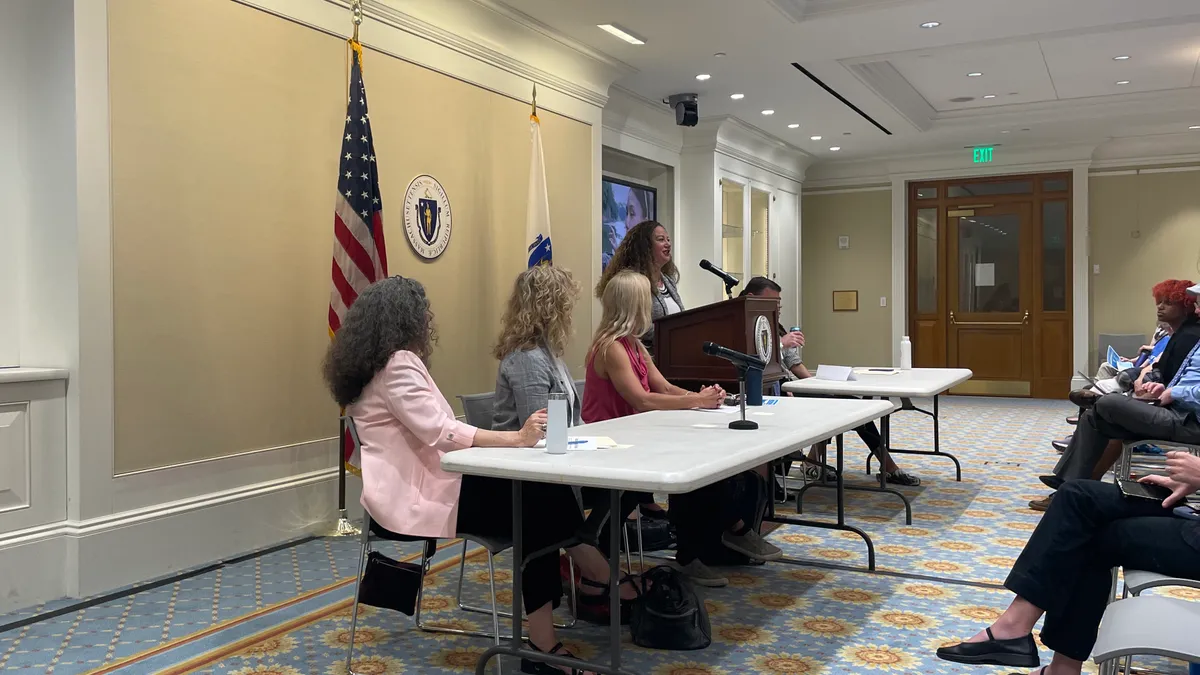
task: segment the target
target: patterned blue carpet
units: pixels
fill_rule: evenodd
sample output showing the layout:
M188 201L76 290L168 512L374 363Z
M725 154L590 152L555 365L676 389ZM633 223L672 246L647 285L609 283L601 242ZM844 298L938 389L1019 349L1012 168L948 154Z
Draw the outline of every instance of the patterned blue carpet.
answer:
M782 527L770 536L790 557L815 564L780 563L730 571L731 587L702 591L713 623L714 645L698 653L643 650L625 642L626 666L645 675L932 673L1008 673L1007 669L958 666L933 658L935 647L972 634L995 617L1011 598L998 585L1040 517L1025 504L1047 493L1037 480L1057 459L1047 443L1069 431L1062 418L1073 411L1066 402L949 398L942 405L941 447L963 461L963 482L955 482L952 462L943 458L898 456L901 465L924 479L922 487L902 489L913 502L913 525L906 526L901 502L893 495L848 492L847 521L871 533L877 547L879 575L844 568L865 566L865 546L856 535L811 528ZM344 675L349 623L348 601L358 553L356 540L315 540L0 633L0 671L18 673L222 673L232 675ZM360 623L355 673L376 675L469 673L488 640L422 633L403 615L368 608ZM441 551L439 572L428 579L424 608L432 620L477 629L490 625L489 617L461 612L454 601L458 546ZM893 421L893 444L898 447L930 448L933 428L925 416L902 412ZM578 656L605 658L607 641L605 629L582 625L559 634ZM482 556L469 556L464 595L476 604L486 604L488 575ZM832 492L814 488L804 498L806 516L833 519ZM861 469L867 452L856 437L847 438L846 464L851 481L870 481ZM509 560L499 557L496 594L502 606L511 604ZM71 605L64 601L0 619L0 625ZM415 553L415 547L385 547L393 558ZM1182 664L1154 663L1159 671L1186 673ZM1200 593L1174 589L1176 597L1200 600ZM517 672L516 664L505 663L506 672Z

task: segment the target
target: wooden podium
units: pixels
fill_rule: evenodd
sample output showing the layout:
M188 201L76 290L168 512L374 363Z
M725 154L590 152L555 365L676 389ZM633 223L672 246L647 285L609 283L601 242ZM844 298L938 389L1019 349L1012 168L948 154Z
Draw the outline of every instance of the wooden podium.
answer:
M780 358L778 328L779 305L777 300L745 296L687 310L655 321L654 356L655 364L667 380L683 388L693 389L716 383L733 392L737 391L737 370L730 362L704 353L701 347L706 342L712 342L732 350L756 356L760 354L756 336L759 317L764 317L770 338L769 357L763 377L764 384L784 379Z

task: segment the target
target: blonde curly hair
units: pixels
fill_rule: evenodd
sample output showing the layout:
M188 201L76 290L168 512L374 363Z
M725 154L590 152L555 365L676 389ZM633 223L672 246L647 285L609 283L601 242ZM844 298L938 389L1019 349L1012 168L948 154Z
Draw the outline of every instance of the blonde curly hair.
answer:
M492 354L500 361L514 351L530 349L544 344L555 356L562 356L572 332L572 313L578 298L580 286L567 269L550 265L538 265L523 272L516 278L507 308L502 318L500 334Z

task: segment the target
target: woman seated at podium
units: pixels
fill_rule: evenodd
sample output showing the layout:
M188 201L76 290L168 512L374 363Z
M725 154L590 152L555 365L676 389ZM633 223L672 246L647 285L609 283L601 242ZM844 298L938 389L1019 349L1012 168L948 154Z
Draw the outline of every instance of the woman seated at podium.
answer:
M677 288L679 273L671 258L672 246L670 238L665 227L656 221L648 220L636 225L628 231L611 259L595 289L596 298L602 298L605 289L614 276L624 271L631 271L644 275L651 283L651 320L647 329L638 337L649 352L653 353L654 320L680 312L684 307Z
M788 379L805 379L813 376L801 360L800 348L805 345L803 333L799 331L785 331L782 326L778 326L780 341L782 366ZM754 277L748 281L740 295L779 299L782 288L775 282L765 277ZM889 455L883 470L886 474L888 483L905 486L920 486L920 479L902 470ZM881 434L873 421L854 429L860 438L874 454L878 457L882 442ZM813 462L824 461L824 455L828 445L828 441L813 445L807 457ZM806 479L816 480L821 477L821 470L814 464L810 464L805 469Z
M651 290L649 278L627 269L614 275L602 291L602 319L586 357L586 379L582 418L587 424L653 410L678 410L721 407L726 393L718 386L706 386L699 392L689 392L666 382L637 338L645 333L651 320ZM756 530L760 496L755 491L762 483L754 471L745 473L685 495L671 497L673 505L678 497L689 517L677 518L678 510L673 506L672 515L678 534L675 564L697 584L712 587L725 586L729 581L705 565L700 556L715 542L756 560L774 560L782 556L781 550L762 539Z
M345 407L355 423L361 443L362 505L378 525L394 533L416 537L453 538L460 531L483 536L512 536L511 481L451 473L441 470L441 455L470 447L532 447L545 435L546 411L532 413L518 431L483 430L459 422L426 368L433 350L434 334L429 302L422 285L413 279L390 277L369 286L350 307L329 348L322 370L335 402ZM577 547L576 533L584 521L569 487L528 482L524 487L524 551L547 552L526 559L523 596L531 643L538 651L565 654L556 638L551 613L563 594L558 565L559 547ZM522 672L543 675L580 672L522 660Z
M582 401L562 356L572 332L572 313L579 295L579 285L565 268L540 264L526 270L516 278L493 353L500 362L496 381L492 429L496 431L514 431L522 428L530 417L545 409L551 393L566 394L568 402L568 427L582 424L580 414ZM580 570L577 598L579 617L607 625L609 606L608 584L609 562L594 545L584 544L572 549L572 557ZM602 504L606 514L608 505L608 491L584 491L595 510ZM633 584L627 581L620 588L622 601L630 602L637 596ZM638 505L638 493L625 493L626 517ZM597 527L590 525L580 533L583 541L594 542L597 538Z

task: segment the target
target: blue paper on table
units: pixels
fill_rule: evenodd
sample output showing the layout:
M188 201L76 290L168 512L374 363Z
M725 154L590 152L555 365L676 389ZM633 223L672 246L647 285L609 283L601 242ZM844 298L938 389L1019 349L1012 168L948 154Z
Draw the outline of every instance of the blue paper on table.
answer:
M1120 357L1112 346L1109 344L1107 352L1107 363L1118 371L1122 371L1134 367L1131 362L1122 361Z

